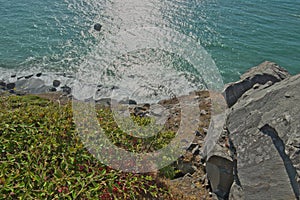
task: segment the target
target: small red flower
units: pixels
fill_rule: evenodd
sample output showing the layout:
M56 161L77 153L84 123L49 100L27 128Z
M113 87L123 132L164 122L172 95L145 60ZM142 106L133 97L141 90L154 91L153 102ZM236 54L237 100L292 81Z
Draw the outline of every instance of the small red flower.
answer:
M105 193L103 194L99 197L103 200L111 200L112 199L110 194L109 193Z
M118 188L117 187L113 187L113 192L118 192Z
M68 193L69 191L68 187L67 186L63 186L59 188L56 190L60 193Z
M83 171L85 167L82 165L78 165L80 171Z
M68 193L69 191L68 187L66 186L63 187L64 193Z

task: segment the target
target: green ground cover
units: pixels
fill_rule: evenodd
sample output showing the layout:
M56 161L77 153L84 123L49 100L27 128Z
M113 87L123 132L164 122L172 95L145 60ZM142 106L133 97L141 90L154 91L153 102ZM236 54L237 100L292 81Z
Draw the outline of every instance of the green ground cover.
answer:
M102 164L87 151L76 133L72 113L72 107L70 102L64 105L60 105L51 101L38 97L30 95L21 97L15 96L8 96L2 95L0 99L0 152L1 156L0 163L0 199L140 199L147 198L154 199L158 198L169 199L173 199L166 186L159 181L157 175L153 174L138 174L126 173L112 169ZM117 145L128 150L138 152L155 150L163 147L174 137L175 133L171 131L164 131L152 138L144 140L137 139L121 131L114 121L111 111L107 108L98 109L98 118L108 137ZM159 176L163 178L163 174L169 176L174 176L173 167L168 167L163 169ZM151 119L135 117L134 121L140 125L145 125L150 123Z

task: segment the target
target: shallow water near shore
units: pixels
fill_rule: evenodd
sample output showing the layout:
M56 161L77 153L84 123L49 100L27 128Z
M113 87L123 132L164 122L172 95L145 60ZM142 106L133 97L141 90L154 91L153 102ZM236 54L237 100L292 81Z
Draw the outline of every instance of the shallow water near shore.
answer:
M26 2L18 0L12 2L1 0L0 15L1 19L0 26L1 31L0 46L0 79L15 73L48 72L73 74L88 71L88 75L79 77L82 78L97 74L93 79L85 78L87 82L105 83L112 85L120 84L139 85L143 82L149 86L150 78L152 82L160 81L154 87L171 84L171 88L177 92L188 91L205 87L206 82L217 82L215 76L204 82L202 71L217 67L224 82L236 81L241 73L265 60L271 60L286 68L292 73L300 73L300 65L299 53L300 45L300 1L283 1L273 0L267 1L249 0L241 2L236 0L222 1L218 0L204 1L193 0L188 2L169 0L165 1L147 0L142 2L134 0L126 2L119 0L82 1L68 0L43 1L31 0ZM119 54L112 49L115 44L115 37L129 30L133 33L137 30L144 30L146 26L163 30L167 29L190 38L195 43L202 47L214 61L202 68L195 66L185 59L185 55L194 53L198 49L188 48L181 57L162 51L166 47L162 44L161 49L151 53L157 57L153 60L140 51L133 51L128 54ZM174 34L160 36L162 40L180 44L181 37L174 38ZM131 66L131 69L126 69L127 80L115 75L123 73L124 66ZM93 31L93 25L98 22L103 25L101 32ZM132 41L133 45L138 49L140 43ZM151 35L144 34L145 40L151 39ZM108 60L113 63L113 67L107 67ZM140 79L130 82L134 76ZM168 88L162 92L167 94ZM170 83L176 79L176 84ZM179 88L180 84L187 86ZM109 58L116 58L113 62ZM196 73L199 68L201 73ZM159 33L153 35L158 37ZM139 73L134 74L138 69ZM178 49L182 48L178 44Z

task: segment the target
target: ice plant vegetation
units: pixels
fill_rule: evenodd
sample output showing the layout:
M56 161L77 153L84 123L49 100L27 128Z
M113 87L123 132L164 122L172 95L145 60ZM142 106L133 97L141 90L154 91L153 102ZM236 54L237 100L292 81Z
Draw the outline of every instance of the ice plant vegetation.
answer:
M165 185L161 184L157 175L151 174L138 174L126 173L112 169L108 166L104 165L94 158L84 147L75 131L75 129L70 102L63 105L38 97L30 95L20 97L1 95L0 101L0 199L117 199L127 199L156 198L171 199L172 196ZM164 130L153 138L148 138L144 140L132 137L129 133L125 133L120 130L113 119L111 111L107 108L98 108L98 115L99 121L105 130L108 137L117 145L130 151L151 151L161 148L171 140L175 133L171 131ZM141 125L149 123L149 119L135 117L134 121Z

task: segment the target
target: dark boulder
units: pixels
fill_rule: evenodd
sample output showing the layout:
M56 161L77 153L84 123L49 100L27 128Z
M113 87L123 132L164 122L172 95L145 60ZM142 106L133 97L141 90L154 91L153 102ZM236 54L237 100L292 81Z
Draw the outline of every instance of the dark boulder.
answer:
M50 89L49 87L49 92L56 92L58 90L56 88L52 87Z
M41 71L40 73L38 73L37 72L36 77L41 77L42 75Z
M7 89L9 90L13 90L16 86L16 84L14 83L8 83L6 86Z
M135 105L137 105L137 102L134 100L131 99L127 100L122 100L118 103L122 104Z
M29 79L29 78L33 77L33 74L25 76L25 79Z
M67 94L71 94L72 90L70 87L65 85L66 86L61 87L63 92L63 93Z
M3 87L3 88L6 87L6 83L5 82L0 80L0 88Z
M96 23L94 26L94 30L99 31L101 30L102 26L100 23Z
M129 99L128 104L131 105L137 105L137 102L135 100Z
M55 88L60 86L61 82L58 80L54 80L53 83L53 87L55 87Z

